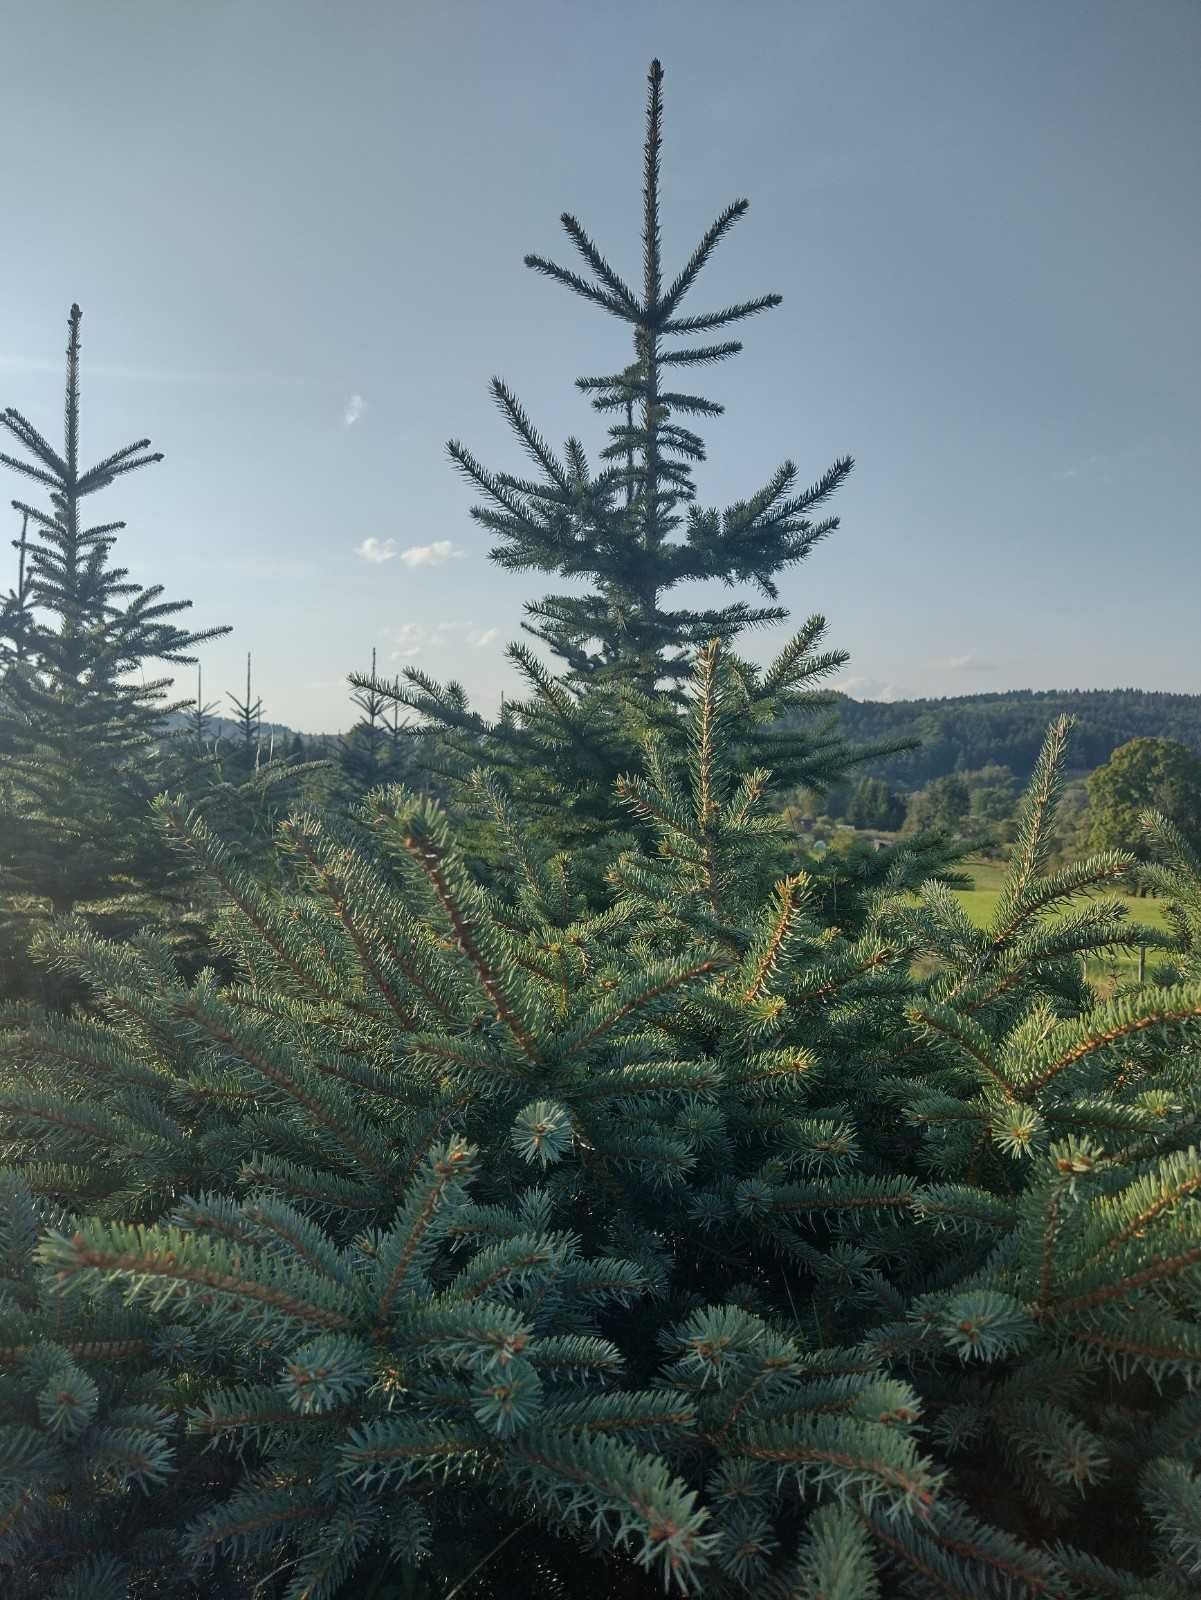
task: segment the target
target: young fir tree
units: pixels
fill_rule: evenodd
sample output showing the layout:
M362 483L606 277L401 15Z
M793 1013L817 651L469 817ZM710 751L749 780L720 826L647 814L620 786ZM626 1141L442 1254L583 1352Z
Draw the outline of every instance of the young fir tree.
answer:
M776 821L762 809L766 774L738 766L739 674L714 645L699 660L683 750L656 740L617 796L658 839L615 862L603 910L580 899L569 858L544 856L494 780L475 780L510 848L511 875L486 887L471 874L439 809L393 788L368 796L353 840L336 822L300 812L280 830L294 885L270 895L232 867L219 842L177 802L160 804L162 825L221 885L229 907L220 934L241 980L182 982L157 940L122 947L64 928L44 948L90 982L107 1017L13 1019L0 1103L11 1160L12 1287L0 1309L0 1362L31 1379L6 1391L12 1422L0 1434L0 1553L16 1595L164 1593L214 1574L214 1593L290 1596L514 1594L536 1580L546 1592L733 1596L1122 1596L1185 1600L1201 1570L1201 1218L1200 988L1193 976L1100 1003L1079 975L1083 952L1149 938L1104 891L1132 869L1115 851L1050 874L1045 864L1067 729L1054 729L1023 808L1008 881L990 927L977 930L940 884L913 893L915 862L902 847L850 933L822 926L803 873L771 882ZM142 1452L170 1476L147 1485L138 1540L61 1518L64 1482L102 1486L105 1449L128 1477L133 1450L94 1436L124 1426L121 1393L103 1394L73 1434L55 1394L118 1369L179 1419ZM88 1341L118 1299L130 1322L121 1352ZM1181 860L1179 891L1200 896Z
M308 759L303 741L290 740L288 750L276 753L274 734L263 738L263 699L254 689L251 653L247 653L245 696L226 691L235 715L232 736L209 736L216 705L203 703L201 679L197 680L197 698L190 710L187 724L167 744L161 766L162 788L178 790L217 829L248 871L270 875L276 863L271 845L274 828L289 807L303 797L322 800L329 796L333 763L326 759Z
M457 683L438 684L416 667L391 686L354 676L362 690L386 690L442 732L443 776L463 778L483 758L542 819L553 837L570 844L613 828L612 787L652 728L671 728L679 690L698 648L715 639L728 643L747 628L784 619L776 580L838 526L837 517L816 516L851 471L851 458L839 458L809 487L802 487L798 468L789 460L748 497L721 511L698 504L694 468L706 459L705 443L691 423L722 414L721 404L694 391L689 379L742 351L739 340L709 338L781 303L774 293L693 315L685 307L714 251L749 208L741 198L724 207L674 278L664 268L660 238L663 71L657 60L650 68L642 178L641 282L636 289L621 279L574 215L560 219L588 271L584 275L534 254L525 263L617 320L632 340L632 361L614 373L577 380L597 411L614 419L595 469L574 436L557 455L502 379L493 379L492 394L533 467L533 477L488 469L459 441L449 443L450 458L484 499L471 515L495 540L490 557L508 570L532 570L592 584L586 594L554 594L527 606L526 630L549 647L557 666L550 671L527 645L511 644L507 654L530 690L527 699L507 702L495 723L472 711ZM767 674L745 665L747 760L762 760L778 782L827 785L842 775L852 758L831 717L812 719L829 702L814 688L847 657L819 649L826 624L815 616ZM671 604L680 584L752 584L770 604L755 606L744 600L705 610Z
M196 695L187 712L186 730L188 739L198 751L205 748L212 736L214 716L218 709L218 702L206 702L204 698L202 670L198 664Z
M643 162L641 284L632 289L618 276L575 216L563 214L562 225L588 270L584 275L534 254L525 263L618 320L632 338L632 362L613 374L576 380L597 411L615 417L598 473L590 472L579 440L569 439L562 459L553 453L501 379L493 382L493 395L537 472L532 480L491 472L457 441L449 446L452 458L486 500L472 515L498 539L492 556L502 566L592 580L594 591L584 596L555 595L530 606L529 631L546 642L579 680L612 677L651 693L664 681L677 682L689 673L691 653L712 638L729 639L748 625L780 620L787 614L777 605L755 608L741 601L714 610L665 609L665 602L681 582L751 582L774 603L779 572L802 560L838 519L810 520L852 469L849 457L838 460L809 489L798 489L798 468L786 461L757 492L721 513L697 506L693 467L706 459L703 439L679 419L719 416L723 407L680 383L741 351L738 340L694 342L778 305L782 297L771 293L716 310L689 314L683 308L714 251L749 207L742 198L723 208L675 277L666 281L660 237L663 70L657 60L650 68Z
M0 882L6 895L31 895L57 912L161 882L167 864L147 820L171 679L140 676L149 664L176 666L194 663L193 647L229 630L190 631L177 621L191 602L164 600L161 586L142 587L110 559L122 522L86 524L86 500L125 475L162 459L143 439L114 452L88 469L80 465L79 405L80 309L71 307L66 369L65 438L60 452L15 408L0 412L0 424L20 454L0 453L0 464L48 492L48 511L19 500L12 502L23 519L16 588L0 613L0 806Z
M385 782L398 782L405 778L412 763L411 752L415 742L412 731L401 721L399 704L378 684L376 673L377 653L373 647L370 674L353 687L351 702L361 714L349 733L339 737L338 760L344 786L355 800L360 799L365 793Z
M263 702L261 696L254 693L252 678L252 654L248 651L246 661L246 685L244 697L240 699L233 691L227 691L226 696L233 712L236 731L232 740L233 758L245 777L258 771L263 758L262 724Z

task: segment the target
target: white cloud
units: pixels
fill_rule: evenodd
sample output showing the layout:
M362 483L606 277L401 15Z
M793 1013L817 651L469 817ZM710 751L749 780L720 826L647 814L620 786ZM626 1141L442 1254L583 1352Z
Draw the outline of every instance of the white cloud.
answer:
M976 673L990 673L999 670L998 665L989 661L980 659L969 654L949 657L942 664L947 668L953 671Z
M356 548L356 554L362 559L373 564L383 563L397 556L397 541L392 538L381 540L373 536L365 539Z
M363 540L356 548L356 552L361 559L374 564L382 563L397 557L410 568L441 565L453 559L462 559L465 553L448 540L436 541L428 545L410 547L400 550L396 538L382 539L372 536ZM465 624L446 623L437 625L443 630L466 626Z
M499 630L494 627L483 631L469 638L469 643L478 648L486 647L498 637Z
M400 559L407 565L412 567L440 565L451 559L461 559L465 553L455 547L451 540L440 540L427 545L409 547L400 553Z
M441 621L431 624L412 622L401 624L391 636L390 658L394 660L408 659L424 652L439 649L451 643L455 635L464 634L469 627L469 623L453 621Z
M350 395L346 403L343 414L343 425L347 428L353 427L362 417L367 409L367 403L362 395L356 392Z

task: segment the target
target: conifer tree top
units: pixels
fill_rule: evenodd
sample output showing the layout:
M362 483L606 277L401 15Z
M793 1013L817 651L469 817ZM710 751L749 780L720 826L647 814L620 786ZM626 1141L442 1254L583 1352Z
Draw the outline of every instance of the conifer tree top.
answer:
M636 291L618 274L574 214L565 212L560 221L588 271L580 273L539 254L526 255L526 264L626 324L633 334L634 360L618 371L576 380L597 411L615 417L597 471L590 467L579 439L568 438L562 456L555 453L503 379L493 379L493 396L537 470L534 479L489 470L457 439L448 446L453 461L484 496L471 514L496 537L491 556L502 566L590 579L595 587L586 595L550 595L528 606L527 630L548 643L577 679L626 682L646 692L680 681L696 648L713 637L728 640L744 626L781 620L776 578L837 526L837 519L810 520L852 469L850 457L840 458L809 488L798 488L799 470L787 460L757 492L722 511L697 505L693 468L706 457L703 438L679 418L720 416L723 406L677 382L687 371L724 360L743 348L737 339L675 345L676 338L716 333L780 304L780 295L767 293L714 310L685 314L683 307L714 251L748 209L746 199L735 199L720 212L676 275L667 280L661 250L661 157L663 126L663 69L656 59L649 71L642 187L642 284ZM665 609L664 598L678 583L696 581L751 582L771 604L756 608L743 601L712 609Z
M141 586L111 557L122 521L87 524L85 501L126 475L163 459L143 437L88 466L80 465L80 307L75 303L68 317L63 446L59 450L15 407L0 410L0 429L18 447L13 455L0 451L0 464L48 493L48 509L14 498L21 521L17 586L0 607L0 760L6 781L0 809L0 877L48 899L59 910L153 878L162 851L148 850L145 810L153 791L148 751L164 732L164 714L171 708L167 699L172 678L144 671L149 663L195 664L195 646L229 631L225 626L193 631L180 621L191 602L167 600L161 585Z
M193 646L230 631L224 626L198 632L182 629L173 619L190 607L190 601L162 602L162 586L146 588L128 581L127 569L109 566L108 558L123 521L80 527L79 503L122 476L163 460L162 452L152 451L149 438L138 439L81 471L79 463L81 308L73 303L69 314L64 411L64 445L61 453L13 406L0 411L0 424L22 449L24 459L0 451L0 464L49 490L50 514L15 498L11 504L36 531L34 541L22 536L26 609L40 608L58 616L65 636L75 641L75 649L64 652L60 666L74 680L100 669L119 674L150 658L177 664L194 664ZM103 644L94 630L103 627Z

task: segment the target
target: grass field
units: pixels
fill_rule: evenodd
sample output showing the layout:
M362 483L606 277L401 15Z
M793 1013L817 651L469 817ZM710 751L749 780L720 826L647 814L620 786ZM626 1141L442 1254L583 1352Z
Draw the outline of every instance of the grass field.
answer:
M972 922L982 927L989 923L995 911L1007 870L1005 863L972 859L964 863L964 870L973 878L973 888L956 893ZM1088 976L1095 985L1106 986L1119 979L1126 979L1136 974L1138 962L1137 952L1115 951L1100 958L1091 958L1088 964ZM1117 896L1126 906L1132 921L1161 929L1166 926L1160 904L1153 899ZM1148 951L1148 962L1154 964L1157 953Z

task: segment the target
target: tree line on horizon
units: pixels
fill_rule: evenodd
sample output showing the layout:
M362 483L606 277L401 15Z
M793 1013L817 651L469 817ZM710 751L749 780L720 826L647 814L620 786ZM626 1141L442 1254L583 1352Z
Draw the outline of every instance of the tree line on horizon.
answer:
M865 766L863 774L884 779L896 788L910 793L936 778L995 765L1008 768L1019 783L1025 783L1034 769L1047 723L1064 714L1075 719L1071 764L1074 772L1090 772L1106 763L1118 747L1137 738L1167 738L1201 755L1201 695L1129 689L1040 691L1016 690L979 695L886 701L839 699L840 719L850 738L859 742L914 739L914 748L874 759Z
M697 309L697 281L748 203L727 205L673 276L660 248L663 70L648 72L638 281L622 277L573 213L560 219L578 266L531 254L527 266L623 325L624 364L577 382L605 426L599 450L552 445L505 382L492 383L524 462L495 469L452 441L495 562L571 583L527 606L527 633L507 654L526 687L492 720L416 665L395 679L352 673L359 724L337 751L264 750L251 666L220 739L203 698L172 704L168 684L218 632L115 564L119 522L89 521L91 498L158 459L145 439L83 467L79 439L80 312L71 309L62 448L11 408L0 465L25 483L17 583L0 608L0 1034L0 1579L10 1600L481 1600L524 1593L721 1600L1188 1599L1201 1568L1201 858L1173 817L1134 808L1141 852L1107 846L1052 860L1073 735L1070 718L1051 717L1013 810L1004 886L986 928L962 913L962 845L945 826L921 824L880 852L806 854L781 819L789 796L847 788L910 742L893 727L853 738L827 682L847 662L814 615L766 665L740 654L747 628L783 619L777 580L838 528L828 504L853 467L843 456L809 483L791 460L724 510L704 505L696 476L721 407L699 384L778 295ZM1086 981L1089 956L1142 946L1153 956L1147 975L1102 997ZM1171 907L1166 929L1139 926L1120 891L1139 882ZM702 579L730 587L727 605L692 608L678 592Z

